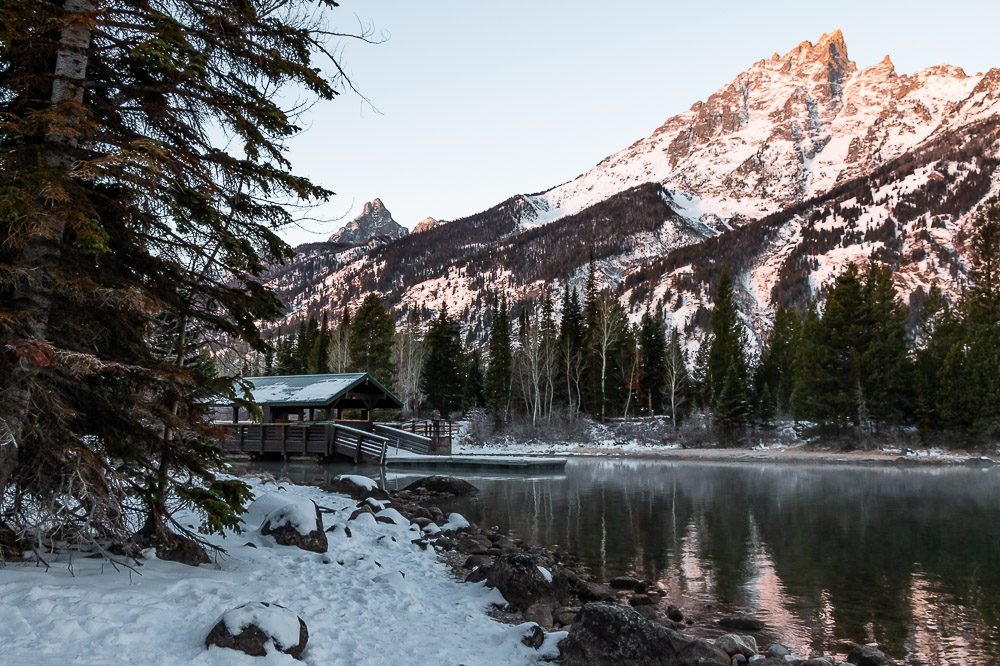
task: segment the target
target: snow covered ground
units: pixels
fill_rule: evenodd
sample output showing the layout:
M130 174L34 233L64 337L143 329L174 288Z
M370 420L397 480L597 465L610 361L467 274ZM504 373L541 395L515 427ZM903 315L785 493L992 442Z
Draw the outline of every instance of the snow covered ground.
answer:
M302 659L309 664L477 664L490 665L535 663L544 653L555 654L555 642L565 634L551 634L540 652L520 644L527 627L503 625L486 615L491 604L504 602L499 593L480 584L457 583L432 549L422 550L410 541L420 535L415 526L378 523L368 513L349 523L352 538L342 529L356 502L317 488L250 481L257 500L248 508L245 534L210 538L228 550L215 564L192 567L156 559L152 553L136 573L112 568L105 560L54 558L50 570L33 564L9 563L0 570L0 662L8 666L26 664L297 664L290 656L275 652L256 658L229 649L205 647L205 638L224 612L248 602L278 603L297 613L308 625L309 641ZM336 511L323 517L325 526L342 525L328 534L329 552L318 554L278 545L257 531L268 512L296 502L312 509L311 500Z

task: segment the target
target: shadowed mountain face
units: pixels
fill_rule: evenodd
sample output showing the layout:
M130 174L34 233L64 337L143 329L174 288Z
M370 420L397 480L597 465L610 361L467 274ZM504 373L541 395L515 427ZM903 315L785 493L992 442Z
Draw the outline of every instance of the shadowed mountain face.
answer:
M358 304L367 292L378 292L400 321L413 311L424 321L445 306L460 317L469 340L483 340L486 327L482 319L494 294L505 293L515 309L547 292L559 293L566 282L582 285L592 249L603 285L616 289L634 322L649 307L662 308L674 327L694 331L708 323L709 293L723 265L733 270L741 308L755 332L767 331L776 305L800 305L816 295L850 262L865 263L870 257L891 267L901 297L917 303L933 282L954 298L964 269L965 239L976 207L1000 191L1000 68L976 76L943 64L908 75L897 73L890 59L862 69L850 59L842 33L836 31L753 64L710 97L666 121L648 137L611 156L574 180L539 194L514 196L483 212L440 225L420 223L420 233L405 234L377 199L365 208L365 213L331 238L337 244L304 246L296 260L272 273L272 284L290 307L285 329L293 328L301 316Z
M391 239L402 238L408 234L408 230L395 221L380 199L376 198L372 202L366 203L361 214L336 232L329 238L329 242L352 245L362 244L374 238L387 237Z

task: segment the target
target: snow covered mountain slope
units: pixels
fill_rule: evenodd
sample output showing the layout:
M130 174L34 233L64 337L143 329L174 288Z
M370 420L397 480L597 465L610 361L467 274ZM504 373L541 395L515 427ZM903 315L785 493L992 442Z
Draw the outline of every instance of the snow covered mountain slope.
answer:
M692 331L707 326L709 295L723 265L734 271L748 324L758 333L766 332L772 311L779 303L801 306L849 262L882 261L893 268L900 294L917 305L933 282L956 294L969 222L977 205L1000 192L1000 68L972 77L951 66L932 67L910 75L897 75L889 59L861 70L850 60L840 31L755 64L708 99L666 122L649 137L608 158L575 180L539 194L515 196L483 212L389 242L375 241L349 249L333 244L303 245L293 263L275 269L270 278L289 306L285 331L310 312L333 311L335 321L345 304L356 307L367 292L380 292L400 320L413 310L425 321L443 307L460 317L469 340L483 340L491 297L503 292L517 308L583 280L593 252L602 282L618 291L634 320L649 307L661 308L676 326Z
M652 181L697 198L699 215L747 220L757 218L828 191L836 185L866 173L911 150L927 139L995 116L1000 112L1000 68L983 75L968 76L959 68L943 65L924 69L910 76L897 74L888 55L881 63L860 70L849 58L841 31L823 35L815 45L805 41L784 55L760 61L703 102L697 102L686 112L671 118L647 138L606 159L585 174L542 195L553 211L552 216L574 213L629 187Z

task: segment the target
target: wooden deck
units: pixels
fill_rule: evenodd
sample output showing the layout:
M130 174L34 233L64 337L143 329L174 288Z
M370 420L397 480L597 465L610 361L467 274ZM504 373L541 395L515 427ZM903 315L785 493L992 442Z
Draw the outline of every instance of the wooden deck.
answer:
M313 455L329 458L339 455L351 458L357 463L363 462L380 465L385 465L386 452L392 441L376 433L330 422L314 423L268 424L220 424L216 427L228 430L227 437L218 441L226 453L240 453L252 455L278 454L286 457L290 455Z
M393 425L367 423L368 428L357 428L337 422L313 422L309 423L263 424L216 424L228 433L219 441L224 451L233 454L247 454L253 456L275 454L283 456L313 455L329 459L337 455L353 459L355 463L385 464L387 451L391 448L421 455L437 454L445 444L450 454L450 426L447 439L440 436L423 436L413 428L405 430ZM433 428L424 429L433 435Z

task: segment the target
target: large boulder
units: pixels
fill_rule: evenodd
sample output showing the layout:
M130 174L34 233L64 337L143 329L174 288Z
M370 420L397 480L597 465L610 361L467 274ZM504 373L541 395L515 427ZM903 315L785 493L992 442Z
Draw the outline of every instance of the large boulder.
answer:
M207 636L206 647L214 645L219 647L237 650L253 656L266 656L267 652L266 644L270 641L274 648L299 660L308 640L308 631L305 622L295 614L282 606L265 602L251 602L225 612Z
M624 664L642 664L650 666L663 666L728 665L731 660L726 652L702 639L685 636L671 629L645 619L631 608L616 604L600 602L584 604L571 627L567 637L559 643L562 664L570 666L620 666Z
M328 541L325 533L319 508L315 503L307 504L299 502L285 505L269 514L264 520L260 530L262 535L273 537L279 545L293 546L312 552L323 553L327 551Z
M388 500L390 495L379 487L376 481L367 477L358 475L339 475L323 486L324 491L346 495L357 500L372 498L379 500Z
M859 666L896 666L896 662L877 648L873 646L855 645L850 652L847 658L847 662Z
M475 494L479 492L478 488L464 480L446 476L435 475L419 479L406 486L405 490L412 491L421 491L429 493L456 495L466 495Z
M498 556L491 566L484 572L487 585L499 590L507 602L521 610L525 610L537 603L545 603L553 605L566 605L569 597L569 582L561 568L556 565L550 568L538 566L530 555L522 553Z

